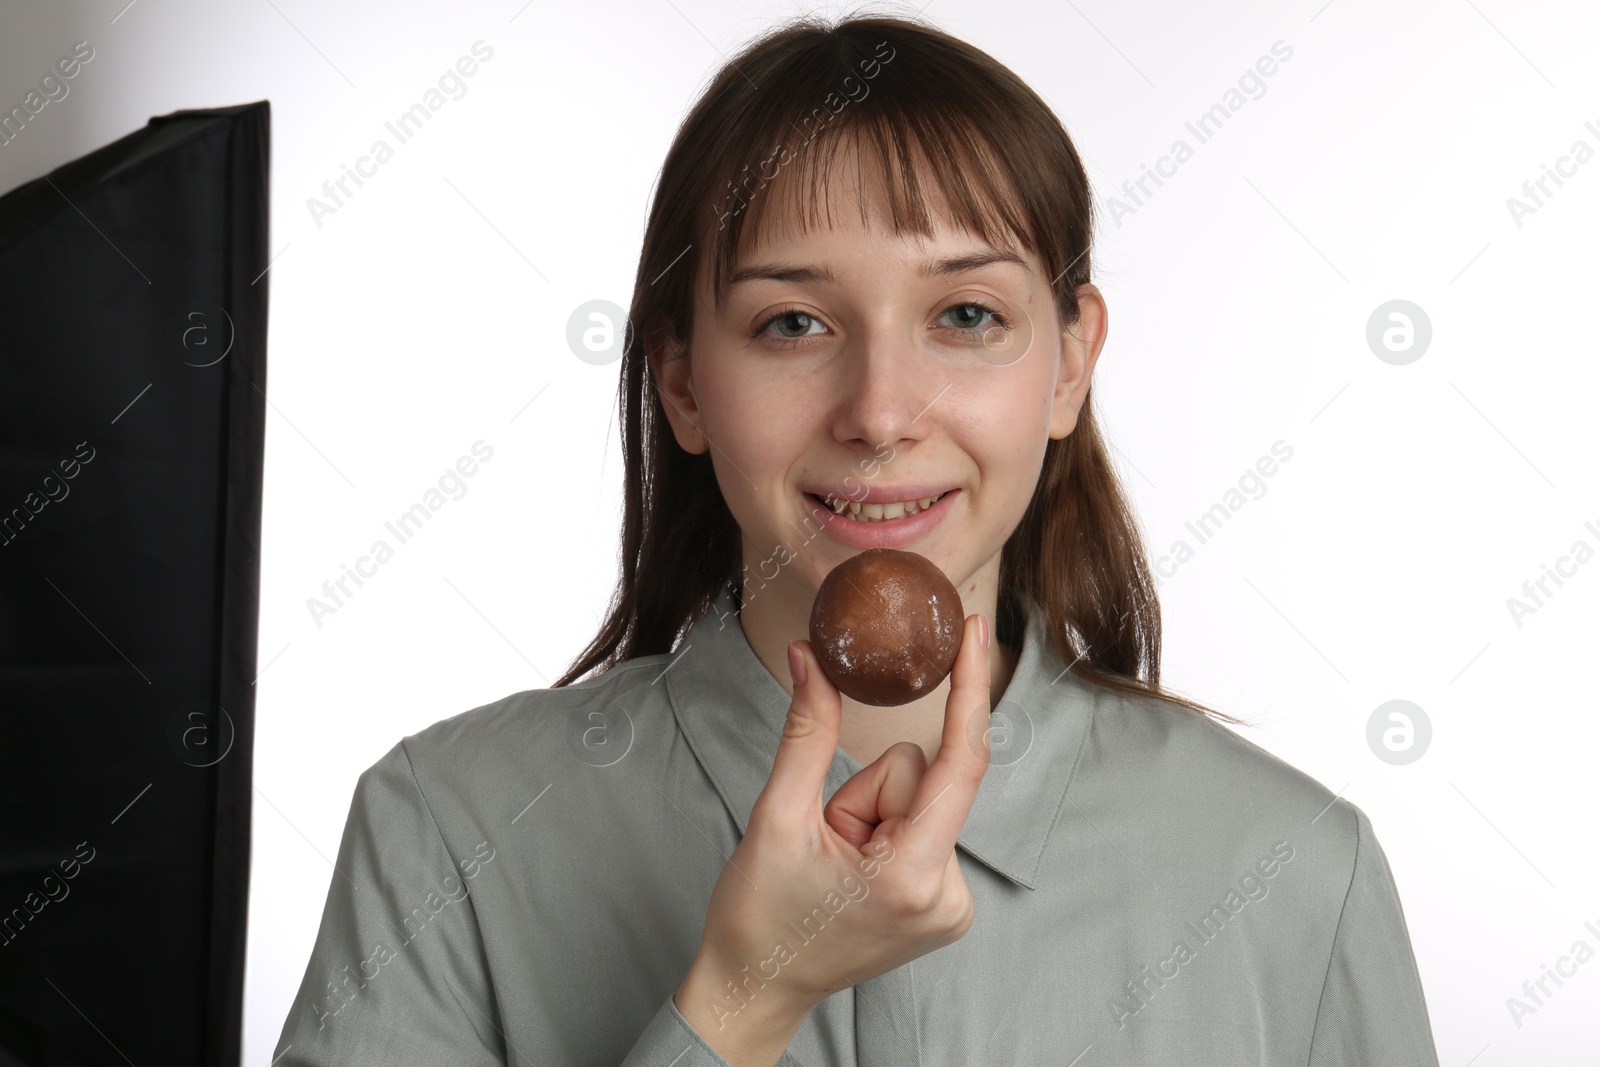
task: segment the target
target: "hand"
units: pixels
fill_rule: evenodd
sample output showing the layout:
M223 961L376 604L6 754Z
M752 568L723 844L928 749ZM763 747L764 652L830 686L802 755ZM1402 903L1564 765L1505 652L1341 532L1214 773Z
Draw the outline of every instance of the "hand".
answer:
M678 998L679 1008L710 1042L740 1021L793 1022L784 1043L814 1005L840 989L865 981L963 937L976 910L953 849L988 765L987 720L990 709L988 619L975 614L966 619L947 701L940 749L930 765L919 745L899 741L840 787L824 808L821 797L840 736L840 694L823 672L808 641L796 640L788 648L794 694L769 780L752 808L748 828L713 889L699 954ZM981 746L967 742L981 732L986 740ZM726 987L730 978L740 993L737 999Z

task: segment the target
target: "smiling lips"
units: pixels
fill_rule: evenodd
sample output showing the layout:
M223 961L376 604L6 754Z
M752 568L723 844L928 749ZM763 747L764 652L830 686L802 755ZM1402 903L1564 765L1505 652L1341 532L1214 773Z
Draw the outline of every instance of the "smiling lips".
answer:
M830 493L820 499L835 513L855 522L879 522L893 520L914 515L929 508L945 494L941 492L926 497L882 503L864 503L837 497Z
M858 550L874 548L900 548L920 542L940 523L953 506L953 499L961 491L955 488L939 489L927 484L893 487L872 487L864 494L858 489L853 495L861 499L849 500L839 491L807 492L809 511L835 541Z

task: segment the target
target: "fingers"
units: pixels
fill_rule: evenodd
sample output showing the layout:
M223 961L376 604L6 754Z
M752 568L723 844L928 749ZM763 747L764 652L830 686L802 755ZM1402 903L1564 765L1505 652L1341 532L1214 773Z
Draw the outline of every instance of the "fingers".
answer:
M980 635L988 620L977 614L967 617L951 681L939 751L917 784L904 824L896 829L895 847L923 863L936 863L942 867L958 838L989 762L988 744L972 745L966 739L987 734L987 718L990 711L989 650Z
M838 691L825 676L808 640L795 640L788 647L788 661L795 692L783 728L772 771L751 812L754 822L756 809L766 809L770 818L787 821L813 818L820 805L827 774L837 748L842 707Z
M833 795L824 807L824 818L839 835L858 849L864 847L878 824L893 816L903 816L907 813L918 782L925 771L927 760L920 746L908 741L894 743L874 761L844 783Z
M888 765L878 797L878 818L880 822L895 817L904 817L909 813L916 790L927 768L927 758L920 746L911 742L897 742L880 757L886 760Z

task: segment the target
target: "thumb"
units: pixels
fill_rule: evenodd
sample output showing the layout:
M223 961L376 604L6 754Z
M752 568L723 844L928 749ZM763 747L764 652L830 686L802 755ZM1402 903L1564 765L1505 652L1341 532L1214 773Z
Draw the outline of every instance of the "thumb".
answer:
M824 673L809 642L802 639L791 642L788 649L789 668L793 682L793 697L782 731L771 774L755 806L771 808L771 816L810 818L820 810L827 773L837 748L842 710L839 693Z
M914 742L902 741L893 744L875 760L839 787L824 806L824 818L839 835L858 849L863 848L871 839L878 825L893 817L903 817L908 814L917 786L926 770L927 762L924 751Z

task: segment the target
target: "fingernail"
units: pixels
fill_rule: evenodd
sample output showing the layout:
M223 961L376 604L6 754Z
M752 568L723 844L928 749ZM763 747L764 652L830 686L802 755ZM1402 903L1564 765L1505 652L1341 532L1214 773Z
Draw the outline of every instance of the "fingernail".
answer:
M986 650L990 648L990 633L988 621L986 616L979 614L979 621L980 637L983 645Z
M808 676L808 670L804 656L797 643L792 641L788 647L789 663L794 686L798 688L805 686Z

